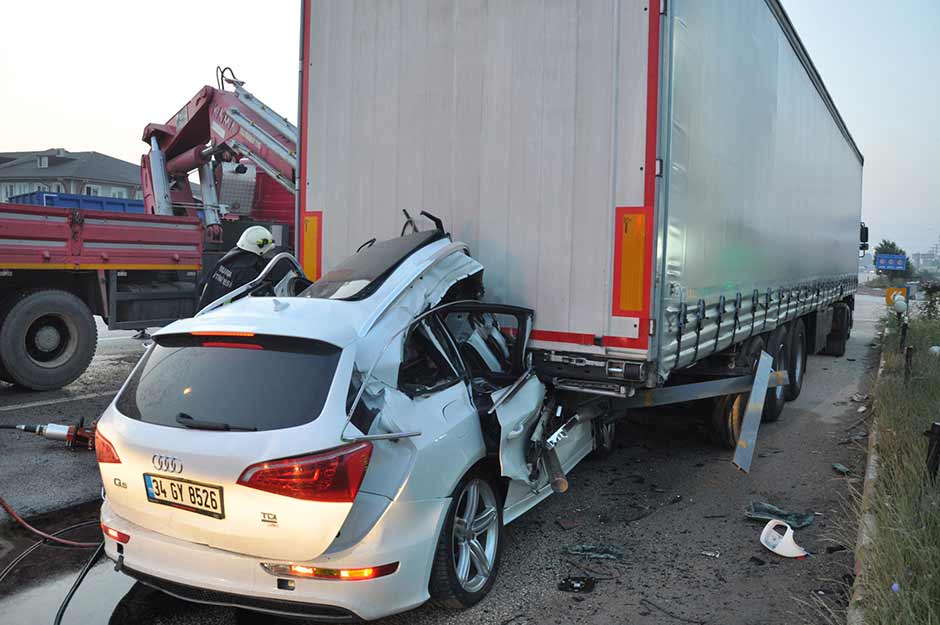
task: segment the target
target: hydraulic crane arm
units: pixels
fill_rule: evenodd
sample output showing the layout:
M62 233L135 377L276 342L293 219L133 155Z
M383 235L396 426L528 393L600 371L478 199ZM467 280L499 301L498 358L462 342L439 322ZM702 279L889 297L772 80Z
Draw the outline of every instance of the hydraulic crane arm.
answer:
M217 186L220 180L213 168L213 162L238 162L245 157L292 193L296 193L297 147L297 128L246 90L240 80L224 78L235 89L231 91L205 86L165 124L149 124L144 131L142 140L150 145L150 151L142 157L141 170L143 195L147 212L155 214L195 214L196 208L203 208L206 226L216 226L225 207L219 204ZM194 170L199 172L203 201L201 207L196 204L187 176Z

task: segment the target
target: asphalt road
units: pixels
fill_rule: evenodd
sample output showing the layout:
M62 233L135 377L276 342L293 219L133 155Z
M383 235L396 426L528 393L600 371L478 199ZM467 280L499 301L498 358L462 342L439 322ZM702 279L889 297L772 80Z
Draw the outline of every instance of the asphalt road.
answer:
M63 443L49 441L37 436L16 431L4 430L0 432L0 494L21 514L34 515L92 500L100 496L100 480L93 452L68 450ZM142 341L134 339L132 331L109 331L98 317L99 341L95 357L83 376L60 391L33 392L0 382L0 424L42 424L52 422L72 425L82 418L87 422L98 418L143 353Z
M761 426L752 472L744 474L731 465L731 453L711 446L702 433L689 425L689 415L663 411L619 429L616 449L607 460L585 462L571 473L569 494L552 497L509 527L498 582L490 596L470 611L452 612L428 607L381 621L381 625L452 624L533 625L543 623L627 623L669 625L686 622L737 625L765 625L823 621L822 610L844 610L845 576L851 572L855 527L847 502L862 482L866 440L845 441L866 431L852 394L867 391L874 355L875 322L884 304L875 296L858 296L853 335L844 358L811 356L801 398L787 406L779 422ZM134 613L133 622L158 624L273 623L277 620L231 609L184 604L136 585L103 562L93 570L63 622L93 625L124 622L117 615ZM10 442L0 449L0 494L25 502L51 498L61 502L81 499L66 491L97 492L93 459L53 450L45 442L30 443L35 458L32 470L19 470L11 480ZM49 623L82 557L45 546L30 565L4 582L24 587L0 600L0 623ZM18 418L48 419L50 415L94 415L109 398L74 399L76 395L112 390L129 370L140 349L136 341L115 337L113 351L103 343L94 371L68 389L73 399L44 407L17 409ZM813 525L797 531L796 541L814 555L802 560L781 559L757 542L763 524L745 519L742 510L750 501L764 501L792 511L816 513ZM612 545L624 552L621 560L605 561L566 554L568 548L588 544ZM577 595L558 591L558 582L567 575L590 575L598 579L594 592ZM37 468L54 466L60 480L36 476ZM831 468L834 461L848 466L853 472L843 477ZM57 518L51 527L63 526L76 520ZM23 487L41 490L33 495L19 492ZM10 559L0 554L0 566Z

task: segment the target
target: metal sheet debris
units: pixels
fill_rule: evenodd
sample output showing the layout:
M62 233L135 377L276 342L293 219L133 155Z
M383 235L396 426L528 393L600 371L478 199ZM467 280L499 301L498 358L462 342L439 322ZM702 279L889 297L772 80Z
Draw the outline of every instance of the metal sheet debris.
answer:
M566 553L573 556L604 560L614 560L621 561L625 556L625 550L615 545L599 544L579 544L571 546L566 549Z
M763 502L751 502L745 509L745 516L750 519L763 521L778 520L782 521L797 529L803 528L809 525L813 522L814 516L812 513L794 513L783 510L771 504Z

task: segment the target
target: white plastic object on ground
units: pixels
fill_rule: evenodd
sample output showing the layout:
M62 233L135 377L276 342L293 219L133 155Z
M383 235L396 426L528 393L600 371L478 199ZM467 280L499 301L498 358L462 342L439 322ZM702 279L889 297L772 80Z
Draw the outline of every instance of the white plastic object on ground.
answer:
M928 351L931 355L936 357L940 356L940 345L935 345L930 347Z
M760 542L767 548L777 554L784 557L795 558L804 557L810 554L795 543L793 530L787 523L777 520L771 520L765 526L760 537ZM781 526L785 528L785 533L781 536L774 528Z

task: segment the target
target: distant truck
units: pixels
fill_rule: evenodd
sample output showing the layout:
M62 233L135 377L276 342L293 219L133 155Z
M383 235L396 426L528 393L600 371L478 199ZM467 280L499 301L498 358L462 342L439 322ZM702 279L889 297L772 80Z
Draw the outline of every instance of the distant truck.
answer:
M624 407L660 387L753 372L762 349L772 356L775 370L788 370L790 385L769 391L763 419L776 420L785 401L799 395L808 353L842 355L851 329L859 250L867 236L860 227L863 157L779 1L690 0L547 3L443 2L425 6L401 0L378 6L305 0L302 38L300 221L318 224L317 239L299 245L305 267L313 253L327 270L371 238L398 235L401 209L434 212L486 268L486 300L534 308L535 325L530 344L535 369L559 391L614 398ZM732 448L737 442L747 395L734 393L715 401L712 425L717 441ZM418 228L434 228L430 220L418 219Z

